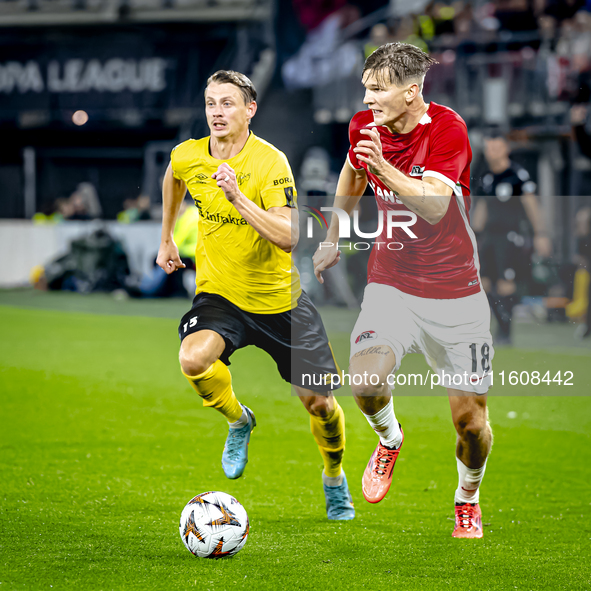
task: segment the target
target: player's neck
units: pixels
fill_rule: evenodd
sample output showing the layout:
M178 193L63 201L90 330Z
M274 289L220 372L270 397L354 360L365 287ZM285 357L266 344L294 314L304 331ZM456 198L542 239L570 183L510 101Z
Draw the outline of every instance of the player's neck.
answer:
M410 105L408 109L395 121L386 125L393 133L404 134L412 132L416 127L429 108L430 104L426 104L421 97L420 101L415 104Z
M210 153L213 158L221 160L229 160L241 152L249 137L250 131L248 128L237 136L230 136L222 138L210 137L209 148Z

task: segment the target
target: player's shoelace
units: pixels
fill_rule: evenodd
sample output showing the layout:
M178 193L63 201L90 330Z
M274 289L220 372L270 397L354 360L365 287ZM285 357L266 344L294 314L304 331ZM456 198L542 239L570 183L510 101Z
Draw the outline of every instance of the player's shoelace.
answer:
M237 460L241 459L241 454L245 438L248 434L248 433L251 426L250 423L238 429L232 429L231 437L228 437L226 444L226 456L231 460Z
M380 445L377 452L376 457L375 463L373 469L373 473L381 477L386 473L389 466L393 459L389 452L391 451L384 447L385 446Z
M349 494L346 486L342 485L335 487L325 487L327 500L329 501L331 505L341 507L349 506L350 504Z
M460 528L466 529L470 529L473 525L472 521L475 515L474 507L470 504L466 504L457 508L457 514L458 524Z

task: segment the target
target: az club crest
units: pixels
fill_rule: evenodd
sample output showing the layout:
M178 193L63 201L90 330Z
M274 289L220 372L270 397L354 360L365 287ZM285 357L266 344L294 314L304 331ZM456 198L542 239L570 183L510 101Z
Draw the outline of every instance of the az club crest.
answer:
M355 344L358 344L366 340L375 339L377 338L377 333L374 331L365 331L358 336L355 341Z

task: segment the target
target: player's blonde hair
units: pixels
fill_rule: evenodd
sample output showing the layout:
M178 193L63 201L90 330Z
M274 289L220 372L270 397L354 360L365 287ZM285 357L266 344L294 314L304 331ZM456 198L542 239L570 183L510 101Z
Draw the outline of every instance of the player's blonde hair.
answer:
M239 72L228 70L219 70L208 78L206 88L212 83L222 84L229 83L238 87L242 94L246 105L257 100L257 92L251 80L245 75Z
M382 45L367 57L362 74L363 79L367 72L372 72L380 82L385 84L392 83L400 87L411 81L416 81L421 89L424 78L431 65L439 62L417 47L407 43L396 42Z

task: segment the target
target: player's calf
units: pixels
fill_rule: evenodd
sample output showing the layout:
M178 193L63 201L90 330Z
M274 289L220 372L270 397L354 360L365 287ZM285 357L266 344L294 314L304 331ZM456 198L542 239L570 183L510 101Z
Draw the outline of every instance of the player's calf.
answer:
M492 433L488 419L488 411L486 405L486 398L468 394L460 395L454 395L450 394L450 403L454 423L458 436L456 450L456 456L458 475L458 486L454 495L455 513L455 527L452 535L457 538L481 538L483 534L481 512L479 504L479 497L480 487L486 468L486 463L492 444Z
M241 476L248 461L248 446L251 432L256 424L253 413L246 407L240 404L232 389L232 381L229 369L219 358L225 345L221 336L211 331L203 331L188 336L183 341L180 353L181 371L202 400L204 407L212 407L225 417L229 425L229 431L222 457L222 466L227 477L233 479Z
M345 417L341 407L332 396L328 397L316 396L316 400L309 405L304 402L310 414L310 428L318 447L324 463L324 474L335 482L331 484L340 484L339 479L342 479L342 461L344 453L346 440L345 433Z
M345 447L345 419L344 414L340 406L331 394L320 394L301 388L295 388L310 417L310 428L323 459L324 467L322 477L326 503L327 517L332 520L352 520L355 516L355 512L342 464Z
M486 405L486 397L471 393L448 389L449 398L453 421L458 435L456 449L456 455L465 465L471 468L479 468L484 464L492 446L492 433L488 419L488 411Z

